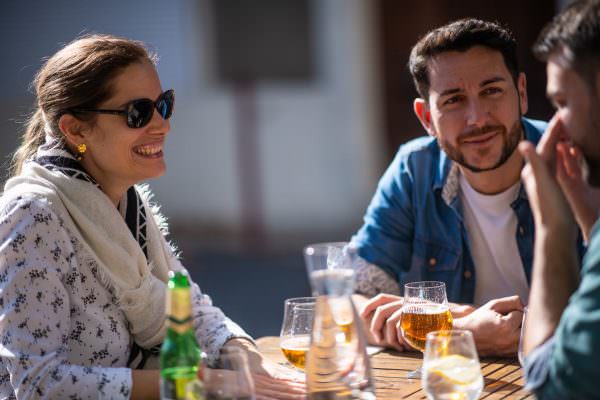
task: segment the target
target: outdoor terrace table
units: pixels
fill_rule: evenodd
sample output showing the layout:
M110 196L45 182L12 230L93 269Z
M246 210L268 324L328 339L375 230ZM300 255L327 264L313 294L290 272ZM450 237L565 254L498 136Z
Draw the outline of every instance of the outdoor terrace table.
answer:
M426 393L422 390L420 379L407 379L407 373L419 367L422 362L421 354L413 352L402 353L392 350L386 350L371 356L372 375L375 381L377 400L396 399L426 399ZM485 386L480 398L488 400L505 399L535 399L533 395L523 389L524 381L523 372L516 358L482 358L480 362L485 382ZM279 363L285 363L286 361L279 347L279 337L263 337L256 341L261 352L270 359Z

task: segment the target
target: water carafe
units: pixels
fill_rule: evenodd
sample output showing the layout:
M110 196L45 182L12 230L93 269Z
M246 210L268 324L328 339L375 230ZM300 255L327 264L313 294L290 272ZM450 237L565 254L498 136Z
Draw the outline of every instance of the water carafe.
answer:
M305 366L308 395L309 400L352 399L370 400L375 398L375 391L371 375L370 363L366 351L366 334L351 298L354 285L354 267L358 257L355 250L344 242L309 245L303 251L313 295L317 297L314 314L314 319L310 346Z

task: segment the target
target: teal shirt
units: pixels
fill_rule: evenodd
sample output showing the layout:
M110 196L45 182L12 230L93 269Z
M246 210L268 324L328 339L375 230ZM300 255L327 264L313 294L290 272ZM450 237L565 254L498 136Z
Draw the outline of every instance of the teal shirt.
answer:
M583 260L580 285L571 297L556 329L554 337L531 353L526 362L526 371L529 388L534 391L539 399L600 399L600 219L593 228L588 248Z

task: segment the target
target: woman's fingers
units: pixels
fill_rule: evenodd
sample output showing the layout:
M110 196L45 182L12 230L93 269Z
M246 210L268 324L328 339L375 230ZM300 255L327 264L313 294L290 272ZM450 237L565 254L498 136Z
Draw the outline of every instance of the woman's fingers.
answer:
M253 374L256 398L259 399L280 399L287 400L306 399L306 385L301 382L291 380L275 379L267 375L257 374Z

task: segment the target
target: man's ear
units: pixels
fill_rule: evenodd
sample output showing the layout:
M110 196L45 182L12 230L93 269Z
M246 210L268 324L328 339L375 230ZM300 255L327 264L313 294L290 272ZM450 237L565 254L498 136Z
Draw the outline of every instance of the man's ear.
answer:
M431 115L429 105L427 101L421 98L416 98L413 105L415 114L429 135L436 136L435 131L433 128L431 120Z
M58 122L58 126L60 130L64 136L67 143L71 148L77 148L78 145L85 143L87 131L89 130L87 123L78 119L70 114L63 114L60 118Z
M520 102L520 110L522 115L526 114L528 110L528 101L527 90L526 77L525 73L521 72L518 77L517 86L518 93Z

